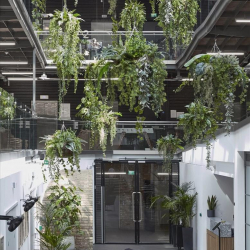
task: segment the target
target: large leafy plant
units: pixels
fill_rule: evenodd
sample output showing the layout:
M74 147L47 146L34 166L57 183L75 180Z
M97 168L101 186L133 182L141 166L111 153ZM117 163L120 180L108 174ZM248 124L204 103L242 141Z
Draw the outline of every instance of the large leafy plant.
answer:
M189 69L189 76L194 81L187 81L182 84L179 89L180 90L187 85L192 85L194 89L195 94L195 98L205 105L214 109L217 121L222 121L222 117L220 113L220 109L222 104L223 104L226 110L225 116L226 130L228 135L231 131L232 123L233 111L235 96L236 89L238 86L242 87L242 92L239 97L241 102L245 101L249 80L243 68L239 67L239 60L236 56L228 55L222 55L218 54L214 56L208 55L197 55L184 65Z
M210 150L211 148L210 139L216 139L215 132L218 127L216 119L214 117L214 112L209 108L203 105L200 101L196 101L187 106L187 113L183 114L184 115L179 116L179 121L178 126L183 126L184 130L184 139L187 143L191 143L195 147L196 147L198 140L205 141L207 149L207 168L209 168L210 160Z
M15 111L16 105L14 97L6 91L4 89L0 88L0 115L1 119L14 119L15 115Z
M94 146L96 140L98 140L105 156L105 154L108 138L108 134L110 137L110 144L113 145L113 141L116 135L116 125L117 117L122 115L120 113L112 111L112 107L110 107L105 103L107 102L98 101L98 98L97 98L93 96L92 102L88 102L89 99L83 98L82 99L82 104L81 104L76 108L80 109L78 115L87 120L91 122L91 146ZM89 87L86 84L85 88ZM93 103L94 99L95 101L93 106ZM89 94L92 95L91 91Z
M172 169L171 168L171 162L174 157L174 155L178 149L185 149L180 145L182 144L182 140L174 136L175 135L170 134L157 140L157 146L159 153L163 155L164 163L168 170Z
M193 189L192 187L193 183L191 182L186 182L179 186L176 185L172 183L175 186L176 190L173 194L173 197L165 196L157 196L152 198L152 202L151 207L157 202L160 202L162 208L163 208L169 211L170 217L171 222L175 225L180 225L180 224L186 227L190 226L191 222L191 220L195 215L194 208L196 201L196 196L199 194L196 192L190 195L190 191L194 190Z
M57 67L57 73L60 79L59 84L59 103L61 103L64 97L67 93L68 88L72 78L74 79L75 85L75 92L76 92L78 81L78 77L80 66L82 65L83 55L80 53L79 48L80 41L79 34L81 31L80 22L83 20L78 16L80 15L73 12L75 11L69 11L67 8L66 4L65 4L62 11L56 10L54 13L50 23L49 30L49 34L48 38L46 42L46 46L48 51L49 58L51 58Z
M124 8L121 14L121 18L117 26L127 31L124 43L121 39L113 46L109 45L106 49L105 47L97 62L88 66L85 75L85 79L97 79L88 81L84 91L86 100L85 103L89 104L97 101L92 98L92 94L102 100L102 96L101 92L103 83L102 80L104 77L109 79L104 84L107 90L107 100L114 101L118 92L120 104L129 106L130 110L138 113L138 120L143 120L142 116L144 108L148 108L152 110L157 114L161 111L162 106L166 100L166 96L164 82L167 74L163 60L163 56L159 53L157 45L152 43L147 42L142 33L143 25L146 20L146 15L144 5L132 0L127 0ZM91 96L88 94L91 89Z
M80 172L80 162L79 155L82 151L82 144L84 141L77 137L74 131L70 128L68 129L57 130L52 136L48 135L48 136L41 138L45 140L46 158L49 162L49 168L50 177L54 178L57 182L61 176L60 172L62 166L67 176L69 175L68 166L70 169L72 175L76 170ZM46 167L44 164L44 171Z
M178 45L187 46L190 42L192 38L193 29L197 22L197 13L199 10L199 5L197 0L158 0L158 4L159 16L154 20L158 21L158 25L162 28L164 33L166 37L166 44L169 49L169 42L171 38L175 51Z

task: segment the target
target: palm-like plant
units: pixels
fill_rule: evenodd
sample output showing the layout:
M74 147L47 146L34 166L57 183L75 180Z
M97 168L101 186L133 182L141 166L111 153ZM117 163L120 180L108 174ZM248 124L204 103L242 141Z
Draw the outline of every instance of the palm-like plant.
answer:
M216 196L212 195L211 198L209 195L207 201L207 202L209 210L214 210L216 208L218 201Z

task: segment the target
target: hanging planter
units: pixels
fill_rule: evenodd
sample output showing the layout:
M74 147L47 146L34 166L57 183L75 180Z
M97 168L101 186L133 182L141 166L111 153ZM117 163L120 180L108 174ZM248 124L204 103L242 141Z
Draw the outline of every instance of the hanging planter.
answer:
M236 88L241 86L242 91L239 97L241 103L245 101L249 80L243 68L239 66L239 60L236 56L228 55L221 55L219 52L216 56L206 55L197 55L184 65L189 69L189 78L192 78L192 81L183 82L177 90L178 91L182 90L187 84L193 86L196 100L203 104L213 108L215 113L215 117L218 122L222 121L223 117L220 111L221 105L223 104L226 110L225 117L226 131L228 135L231 130L232 126L233 112Z
M61 168L63 168L68 177L71 171L72 176L75 171L80 171L80 162L79 155L82 151L82 144L86 142L75 136L75 132L70 129L72 128L66 129L63 124L62 130L58 130L51 136L47 136L42 138L45 142L46 156L45 160L49 160L49 173L50 177L55 179L55 182L59 180L61 176ZM42 170L45 171L45 168Z
M16 104L13 96L6 91L4 89L0 88L0 115L1 119L10 119L10 120L14 119L15 115L15 112Z

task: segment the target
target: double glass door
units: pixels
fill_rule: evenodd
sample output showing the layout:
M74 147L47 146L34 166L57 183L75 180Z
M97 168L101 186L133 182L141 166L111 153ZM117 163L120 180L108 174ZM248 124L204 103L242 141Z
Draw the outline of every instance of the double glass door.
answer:
M170 243L170 228L168 211L162 209L159 203L151 207L152 198L159 195L171 195L172 189L172 182L178 184L179 180L178 176L179 163L173 164L175 166L170 174L163 169L162 162L122 161L124 162L102 162L96 165L96 195L95 199L96 203L96 243L128 243L132 244L147 243Z

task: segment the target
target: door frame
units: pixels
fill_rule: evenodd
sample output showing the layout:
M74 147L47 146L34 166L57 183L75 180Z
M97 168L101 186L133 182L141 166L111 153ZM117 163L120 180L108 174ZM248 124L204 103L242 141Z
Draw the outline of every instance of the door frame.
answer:
M143 164L143 163L147 164L152 163L159 164L163 164L163 160L153 159L119 159L109 160L103 159L95 160L94 175L94 230L94 234L95 244L120 244L122 245L131 244L151 245L150 244L156 245L171 244L172 240L171 223L169 220L169 243L139 243L140 235L140 228L139 215L140 217L139 195L136 195L138 199L135 199L135 243L114 243L116 242L109 243L105 243L105 208L104 210L105 192L105 163L110 163L114 162L121 163L134 164L135 168L135 193L140 193L139 186L139 164ZM101 206L101 242L98 242L96 231L98 226L97 219L97 205L96 207L97 201L97 182L96 164L100 164L101 183L101 202L100 200ZM173 195L173 191L172 178L173 168L171 168L171 173L169 176L169 193L171 197ZM180 177L179 172L180 168L179 164L180 160L172 160L172 163L178 163L178 186L180 182Z

